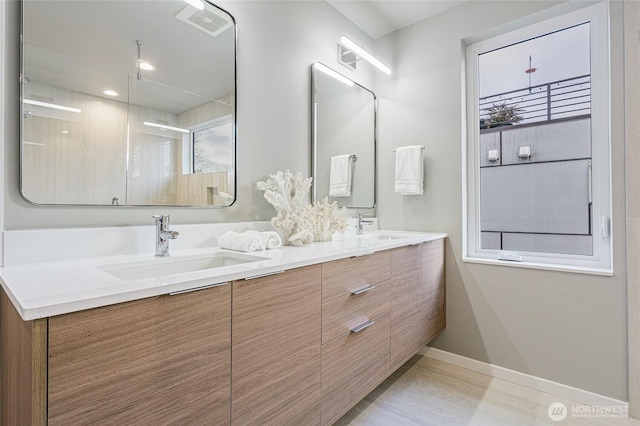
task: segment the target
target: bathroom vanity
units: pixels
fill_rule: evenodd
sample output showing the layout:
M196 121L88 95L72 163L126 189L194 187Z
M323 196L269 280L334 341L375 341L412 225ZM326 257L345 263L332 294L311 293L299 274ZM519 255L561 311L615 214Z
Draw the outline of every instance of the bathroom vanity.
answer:
M221 425L276 424L281 425L332 424L445 328L444 251L446 234L412 233L376 234L371 236L256 253L262 260L166 276L124 280L107 267L115 260L91 260L2 269L3 289L0 308L1 346L1 425L157 424ZM25 301L19 286L33 287L48 274L52 279L40 283L42 290L38 299ZM56 272L67 279L74 267L79 273L74 283L57 283Z

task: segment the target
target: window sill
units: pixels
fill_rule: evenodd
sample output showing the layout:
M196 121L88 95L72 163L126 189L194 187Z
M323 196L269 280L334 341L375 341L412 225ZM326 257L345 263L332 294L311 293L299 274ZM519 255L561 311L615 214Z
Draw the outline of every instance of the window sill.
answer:
M488 258L473 257L463 256L462 261L465 263L471 263L493 265L500 266L554 271L586 274L604 276L614 276L613 269L607 268L587 267L576 265L556 264L532 262L519 262L500 260Z

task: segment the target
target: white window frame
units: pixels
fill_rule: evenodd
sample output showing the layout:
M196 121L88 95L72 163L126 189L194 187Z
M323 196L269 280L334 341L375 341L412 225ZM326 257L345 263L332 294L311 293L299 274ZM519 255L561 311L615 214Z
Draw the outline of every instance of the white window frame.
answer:
M194 133L200 131L230 123L234 126L232 114L228 114L207 121L191 127L189 133L184 135L182 139L183 144L182 167L182 174L197 174L194 170L194 156L193 143ZM235 142L234 144L234 151L235 149ZM235 153L231 153L235 156Z
M609 7L606 1L568 13L546 20L494 37L468 45L466 49L466 88L462 88L466 96L466 137L463 141L463 238L463 261L468 262L605 275L613 275L612 248L612 216L610 130L610 67L609 44ZM480 177L479 110L478 55L485 52L585 22L590 22L591 34L591 109L593 217L593 255L589 256L522 252L513 253L519 261L502 260L498 259L505 251L480 248Z

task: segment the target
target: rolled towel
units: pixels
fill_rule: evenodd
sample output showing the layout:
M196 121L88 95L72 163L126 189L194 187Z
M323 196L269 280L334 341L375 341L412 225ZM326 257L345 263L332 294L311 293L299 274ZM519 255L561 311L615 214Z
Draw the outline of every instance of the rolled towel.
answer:
M266 231L262 232L253 230L245 231L245 234L254 235L260 238L261 242L265 249L276 249L282 247L282 241L280 236L277 232L273 231Z
M217 239L219 247L236 251L251 252L264 249L261 239L258 236L231 231L227 231Z

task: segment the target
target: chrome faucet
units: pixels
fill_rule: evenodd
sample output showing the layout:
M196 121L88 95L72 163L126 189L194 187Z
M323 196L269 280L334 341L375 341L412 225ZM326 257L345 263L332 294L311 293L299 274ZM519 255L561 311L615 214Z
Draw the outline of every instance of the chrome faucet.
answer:
M363 213L359 212L357 214L356 233L360 236L363 232L363 224L366 224L371 225L374 223L373 220L369 219L363 219L364 215Z
M169 256L169 240L178 238L179 232L169 230L169 215L154 215L153 218L155 219L156 231L156 246L155 257L164 257Z

